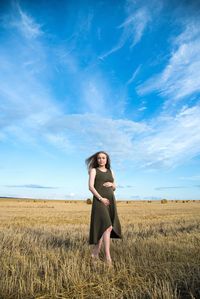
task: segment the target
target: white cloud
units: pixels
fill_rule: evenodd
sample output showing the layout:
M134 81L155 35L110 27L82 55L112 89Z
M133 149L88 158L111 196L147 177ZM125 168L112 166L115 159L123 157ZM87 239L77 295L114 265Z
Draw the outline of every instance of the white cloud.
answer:
M111 104L110 106L111 101L109 101L108 96L110 92L109 93L109 88L110 87L106 86L105 81L101 80L101 79L94 76L90 78L90 76L89 76L84 80L83 80L81 85L82 87L82 95L81 99L82 103L82 107L85 107L84 111L87 111L91 113L96 113L102 116L105 115L109 115L111 114L113 109Z
M2 66L0 77L0 88L1 102L0 106L1 114L1 120L0 125L2 129L5 129L20 125L23 126L31 126L34 122L35 126L40 126L50 118L55 117L59 115L59 109L57 105L55 105L54 101L48 89L49 88L37 80L35 76L27 70L25 70L13 61L9 52L3 55L0 55L0 62L3 61ZM12 83L12 88L11 85L11 81Z
M127 82L126 84L128 85L132 83L139 72L141 67L141 65L139 65L133 73L131 77Z
M180 177L179 179L182 180L196 181L200 181L200 175L195 175L193 176Z
M69 140L67 136L68 135L61 132L55 133L48 132L44 133L43 131L43 139L44 139L48 142L54 146L59 148L63 150L64 151L69 152L69 150L76 150L76 149L72 143Z
M132 139L139 134L148 130L146 124L120 119L112 119L104 117L100 117L96 114L86 113L88 114L83 114L65 115L52 123L50 121L46 126L46 131L52 132L53 127L53 134L57 134L57 132L62 132L69 138L71 143L74 144L74 150L81 150L87 152L89 147L91 152L102 148L106 149L113 154L112 155L121 160L124 157L131 157L133 148L132 143ZM58 147L61 146L57 143Z
M200 31L199 26L199 25L196 20L188 20L190 21L186 21L186 23L182 25L184 28L184 29L179 35L174 38L172 38L172 43L178 46L179 46L186 43L191 42L197 38L198 40Z
M189 187L185 186L164 186L162 187L157 187L153 189L157 190L161 190L174 189L184 189Z
M143 111L147 109L147 107L145 106L141 106L143 107L138 108L138 111Z
M56 189L59 187L47 186L40 185L34 184L26 184L24 185L7 185L4 187L13 188L31 188L36 189L34 188L39 189Z
M72 74L76 74L75 75L79 74L80 69L79 68L78 64L75 58L73 57L72 52L73 51L75 46L73 45L69 46L69 44L67 47L62 45L58 46L54 49L55 55L58 59L59 63L60 66L64 68L66 67L68 71Z
M143 7L139 9L136 12L129 16L128 17L118 28L124 28L125 32L126 32L125 36L132 39L132 42L130 47L132 47L141 40L141 38L148 23L151 19L149 9L148 11L147 7Z
M16 2L15 8L16 6L16 12L18 12L19 20L15 19L11 21L9 25L15 27L28 39L34 39L40 37L42 34L43 36L43 31L41 29L41 24L36 23L34 19L22 10L19 4L19 3Z
M198 155L200 151L200 136L199 132L200 120L200 106L195 106L191 108L185 108L178 113L174 116L161 116L153 120L151 124L153 131L145 137L138 141L135 145L137 149L137 156L139 160L143 161L143 167L158 168L162 166L172 168L185 163L187 161Z
M171 53L171 56L166 67L160 74L154 75L144 83L139 85L136 89L139 95L143 95L149 93L153 91L157 91L160 95L169 99L165 104L165 108L170 104L187 96L191 95L200 91L200 28L199 24L187 24L185 30L178 36L176 38L172 39L173 43L173 49Z
M96 114L73 115L63 116L61 120L54 121L53 125L55 133L61 131L68 137L70 141L74 143L76 150L80 149L87 152L89 147L91 152L101 149L107 150L116 160L121 161L127 160L140 166L146 168L158 168L163 167L172 168L182 164L198 155L200 151L200 137L199 133L200 121L200 106L195 106L191 108L184 108L173 117L167 116L161 116L148 123L143 123L120 119L112 119L103 117L99 118Z
M102 55L99 58L103 60L104 59L108 56L122 48L126 43L126 42L130 42L129 43L130 48L134 47L141 39L148 24L151 20L151 18L149 10L145 6L140 8L136 11L135 10L131 12L123 23L116 28L121 29L123 30L118 43L113 48Z
M0 106L1 117L0 122L0 126L2 131L1 135L3 140L9 140L14 143L18 140L19 141L32 144L36 146L38 136L40 129L49 119L53 119L59 117L61 110L59 106L55 101L49 89L48 80L44 80L46 73L50 74L51 72L50 68L48 67L46 53L41 41L37 41L36 37L40 34L33 30L35 25L34 21L30 24L34 27L26 28L26 33L33 31L32 34L33 39L24 40L27 38L18 34L9 36L9 43L10 47L7 46L7 42L1 44L0 53L0 63L1 67L0 80L0 95L1 99ZM19 7L19 9L21 16L20 20L14 19L12 17L12 25L19 26L20 28L24 28L23 17L25 17ZM4 25L7 29L11 24L11 21L9 17L4 19Z

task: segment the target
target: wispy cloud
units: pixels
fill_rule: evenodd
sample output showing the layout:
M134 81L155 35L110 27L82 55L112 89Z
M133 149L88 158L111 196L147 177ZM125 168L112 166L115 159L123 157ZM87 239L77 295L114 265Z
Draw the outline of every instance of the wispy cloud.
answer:
M2 23L5 28L14 28L19 32L23 35L22 36L29 40L37 39L37 38L42 36L44 33L42 29L43 25L38 23L29 15L22 9L18 1L12 1L11 4L12 9L12 13L5 15L2 19Z
M131 157L133 148L132 139L134 136L138 136L140 133L144 132L149 129L145 123L139 123L132 121L120 119L115 120L110 118L102 117L98 117L96 114L87 113L83 114L66 115L59 119L55 120L46 124L46 130L50 133L56 134L61 131L66 135L64 136L70 136L70 140L73 144L73 140L76 140L75 145L76 149L80 149L88 152L88 148L90 148L90 152L95 151L101 148L107 149L114 156L119 159L123 157L121 156Z
M143 107L138 108L138 111L143 111L147 109L147 107L145 106L141 106Z
M128 40L131 36L132 38L132 42L130 46L132 48L137 43L140 41L146 27L149 21L151 20L150 13L147 9L147 7L143 7L139 9L136 12L129 16L128 17L118 28L122 28L124 29L125 37L126 35Z
M136 199L140 200L141 198L141 196L139 195L132 195L131 194L130 199L133 199L138 200Z
M23 185L7 185L4 187L13 188L26 188L41 189L57 189L58 187L45 186L34 184L27 184Z
M153 196L144 196L143 199L148 200L146 199L153 200L159 200L163 197Z
M186 186L167 186L165 187L157 187L153 189L156 190L160 190L175 189L180 189L189 188Z
M117 185L117 188L134 188L136 186L128 185Z
M128 85L132 83L136 77L139 72L141 68L141 65L139 65L135 71L133 73L131 77L127 82L126 84Z
M60 119L47 126L49 133L53 128L55 133L61 131L67 136L70 136L70 140L77 140L76 147L86 151L90 146L91 152L101 148L108 150L118 161L126 159L145 168L158 168L163 167L172 168L182 164L198 155L200 151L200 137L199 133L200 119L200 106L195 106L191 108L185 108L180 111L174 117L170 116L161 116L156 119L152 120L148 123L135 122L121 119L99 118L91 114L64 116Z
M19 28L19 29L24 35L27 38L31 38L29 39L36 38L37 38L43 34L43 32L41 28L42 27L41 25L36 23L32 18L22 11L22 10L18 4L18 9L21 19L19 23L12 24L15 25Z
M82 80L82 85L81 83L82 91L81 103L83 108L82 107L83 112L87 112L94 113L104 116L109 115L111 116L113 111L112 102L112 98L110 98L111 94L109 87L104 80L94 74L93 77L89 75L90 76L86 76L85 80Z
M200 175L196 175L192 176L185 176L178 178L182 180L188 180L195 181L197 181L195 180L200 181Z
M14 143L16 140L29 143L36 145L40 128L45 124L48 119L52 119L58 117L61 112L60 106L56 102L50 91L48 80L43 78L50 76L51 71L47 63L47 54L41 40L37 39L41 33L37 30L40 26L34 22L33 18L29 17L22 10L17 4L17 13L8 15L4 20L4 27L15 26L17 29L14 35L9 38L9 43L10 47L8 48L6 43L1 43L0 54L0 62L1 66L0 81L0 91L1 101L0 105L1 115L0 126L3 134L2 138L9 140ZM19 28L23 28L25 35L19 35ZM24 17L27 21L30 18L29 27L25 24ZM27 34L30 34L27 40Z
M133 12L128 15L124 22L117 27L118 30L122 30L122 32L119 40L117 44L111 49L99 57L99 58L103 60L104 59L113 53L119 50L128 42L129 44L130 49L134 47L141 39L148 24L151 20L151 15L148 9L144 6Z
M200 31L200 23L196 21L191 22L193 23L186 23L184 31L179 35L175 38L172 39L172 47L171 56L166 66L162 72L156 75L153 75L152 77L142 84L138 85L136 89L139 95L143 95L149 93L153 91L157 91L159 95L168 99L165 104L167 108L171 103L179 100L187 96L191 95L200 91Z
M200 106L195 106L190 108L184 108L180 111L174 116L162 115L155 119L151 121L152 132L150 132L145 136L136 142L135 147L137 150L137 155L144 162L143 166L149 168L158 168L162 166L169 167L175 167L191 159L199 154L200 150L200 135L198 130L200 123Z
M78 113L95 113L104 117L112 117L112 115L116 115L123 114L123 110L126 103L125 95L126 91L119 85L118 89L113 89L111 84L110 84L108 76L102 72L98 65L93 65L89 67L83 68L81 66L80 61L77 60L76 55L73 55L74 48L73 44L69 49L64 46L59 46L55 51L57 58L58 56L60 69L65 72L69 85L72 85L73 87L72 93L69 92L68 97L71 102L71 97L75 103L76 101L76 109ZM70 90L70 87L67 88Z
M150 196L134 195L130 196L130 199L137 200L159 200L163 197L154 196L150 195Z

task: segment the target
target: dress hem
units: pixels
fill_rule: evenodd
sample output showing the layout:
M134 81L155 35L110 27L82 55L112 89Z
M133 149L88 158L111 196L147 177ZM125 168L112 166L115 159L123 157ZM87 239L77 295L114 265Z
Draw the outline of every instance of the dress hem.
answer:
M117 233L114 229L113 227L112 230L110 234L110 239L122 239L122 236ZM90 246L91 245L97 245L99 241L103 235L104 233L112 224L108 226L104 231L99 239L96 243L94 242L91 243L90 241L88 242ZM114 232L115 235L111 234Z

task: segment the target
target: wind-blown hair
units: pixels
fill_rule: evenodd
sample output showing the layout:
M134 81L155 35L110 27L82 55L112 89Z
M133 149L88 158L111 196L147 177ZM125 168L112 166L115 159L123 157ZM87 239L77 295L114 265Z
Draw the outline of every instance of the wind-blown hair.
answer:
M104 151L99 151L97 152L86 159L85 162L87 166L88 172L89 173L91 168L95 168L99 167L99 165L97 159L98 155L101 153L105 154L107 157L107 161L105 167L108 169L110 169L111 165L111 163L109 155Z

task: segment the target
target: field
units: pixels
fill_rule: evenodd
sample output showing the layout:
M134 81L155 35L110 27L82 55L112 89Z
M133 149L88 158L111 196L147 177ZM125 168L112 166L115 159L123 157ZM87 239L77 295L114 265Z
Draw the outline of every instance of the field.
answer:
M117 202L118 212L122 227L123 240L111 240L111 253L114 264L113 268L109 269L104 262L104 250L102 250L100 263L93 264L90 258L92 246L87 244L90 218L91 205L84 202L21 200L0 199L0 298L27 298L36 298L40 299L51 298L88 298L93 299L100 298L104 299L115 298L154 298L159 299L184 298L200 298L200 201L192 201L168 202L163 205L160 201L144 202Z

